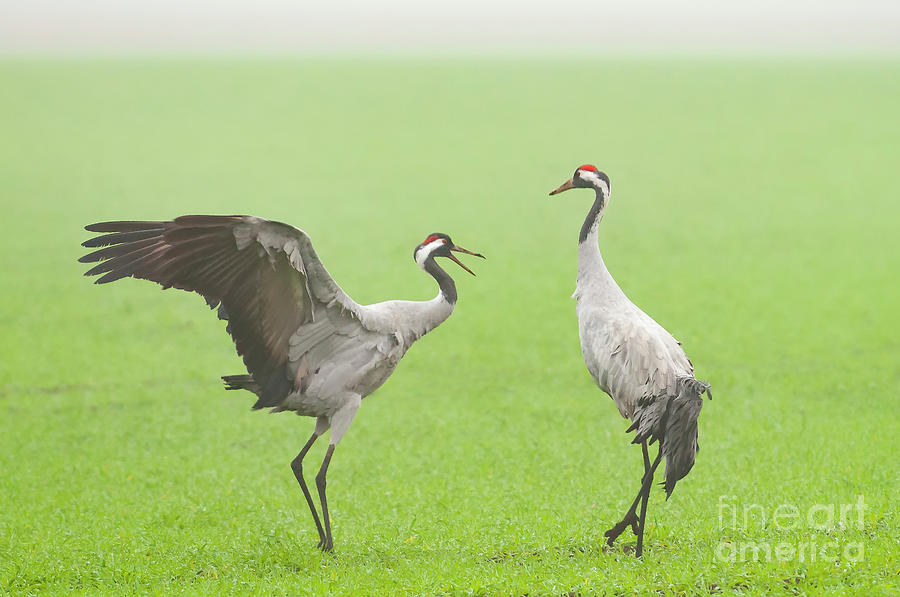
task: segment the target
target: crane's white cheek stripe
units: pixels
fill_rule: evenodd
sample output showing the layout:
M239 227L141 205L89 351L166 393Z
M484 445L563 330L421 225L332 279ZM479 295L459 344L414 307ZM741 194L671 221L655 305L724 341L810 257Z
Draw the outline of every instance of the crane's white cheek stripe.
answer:
M416 262L420 267L424 268L424 264L429 255L435 250L445 244L443 239L438 239L424 246L417 251L415 258Z
M604 193L605 197L609 198L610 192L610 191L609 187L604 180L600 179L598 179L598 181L599 185Z

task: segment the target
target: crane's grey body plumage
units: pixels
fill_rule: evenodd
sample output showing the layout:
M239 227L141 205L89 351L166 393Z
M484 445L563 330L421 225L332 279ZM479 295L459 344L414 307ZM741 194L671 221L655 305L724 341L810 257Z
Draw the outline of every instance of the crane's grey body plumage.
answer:
M699 448L697 420L702 406L702 393L709 393L709 384L695 378L692 364L677 340L626 296L608 271L598 246L598 230L609 199L610 183L605 174L588 165L578 169L572 178L550 194L554 194L573 188L594 188L595 197L579 233L578 258L575 298L581 348L586 366L597 386L612 398L622 416L633 421L628 431L637 431L633 443L642 444L645 461L645 475L641 491L623 521L606 533L610 544L630 523L638 536L637 556L641 551L647 496L655 467L663 456L666 460L664 487L668 498L678 481L690 471ZM658 442L659 452L656 462L651 467L647 454L647 442ZM639 498L643 498L641 518L635 518L635 508Z
M393 372L401 359L414 342L446 319L452 312L453 306L440 295L435 300L423 302L405 301L390 301L364 306L357 305L352 311L352 317L346 312L323 310L321 319L299 328L289 339L289 357L288 372L299 381L292 392L273 408L274 411L290 410L302 415L331 417L336 410L344 406L336 396L348 396L352 400L365 398L379 388Z
M292 465L312 511L323 549L331 549L330 529L324 495L324 474L334 446L341 440L363 399L384 384L411 345L450 316L457 298L454 280L435 263L432 251L420 253L422 268L436 279L441 290L432 301L395 300L359 306L335 282L320 261L307 235L301 230L285 224L248 216L184 216L165 222L106 222L88 226L86 230L105 233L85 242L84 246L102 248L81 258L82 262L101 262L86 275L102 275L96 283L106 283L130 276L201 294L224 321L249 374L223 376L227 390L247 389L258 397L253 409L270 408L273 412L290 411L317 419L315 433ZM330 447L320 475L319 489L327 532L322 530L299 464L314 440L330 428ZM447 246L440 240L431 248Z

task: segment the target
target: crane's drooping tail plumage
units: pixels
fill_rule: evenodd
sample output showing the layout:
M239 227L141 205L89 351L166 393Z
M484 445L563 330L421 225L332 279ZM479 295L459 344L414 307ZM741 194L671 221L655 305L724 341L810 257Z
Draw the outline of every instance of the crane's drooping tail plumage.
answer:
M676 394L647 397L639 402L631 425L627 431L637 431L633 443L639 444L648 439L650 444L658 440L662 454L666 459L665 479L664 483L667 499L671 494L677 482L686 476L693 466L698 448L698 420L703 400L701 395L705 393L711 398L710 384L692 377L685 376L677 379Z

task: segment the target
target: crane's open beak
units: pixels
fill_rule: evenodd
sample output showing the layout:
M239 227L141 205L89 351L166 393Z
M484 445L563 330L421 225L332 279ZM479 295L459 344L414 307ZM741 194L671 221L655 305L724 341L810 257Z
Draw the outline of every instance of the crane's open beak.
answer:
M558 187L549 193L550 196L558 194L570 189L574 188L574 183L573 179L569 179Z
M482 254L471 251L455 245L450 248L450 251L454 251L467 254L473 255L479 257L483 259L485 258ZM475 277L475 273L471 270L465 265L451 252L448 255L449 258L456 263L466 271Z

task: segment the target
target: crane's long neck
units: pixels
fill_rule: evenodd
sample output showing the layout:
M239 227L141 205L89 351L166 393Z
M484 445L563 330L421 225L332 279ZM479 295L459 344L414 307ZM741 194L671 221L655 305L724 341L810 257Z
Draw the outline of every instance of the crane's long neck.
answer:
M453 312L457 298L455 283L452 279L435 261L433 257L421 255L421 260L417 254L417 264L437 281L441 291L433 299L424 301L392 300L364 306L365 313L372 328L397 334L402 337L404 350L446 320Z
M439 266L433 257L429 257L425 262L423 268L428 273L437 281L440 289L440 295L435 298L442 299L452 306L454 306L458 298L455 283L449 274Z
M595 189L596 197L585 219L579 234L579 244L583 244L589 242L593 247L597 248L598 231L599 225L604 213L608 199L604 190L599 187Z
M600 187L595 187L596 197L585 219L579 235L578 258L578 272L577 283L578 287L589 287L605 293L621 294L622 292L608 271L603 260L598 244L598 229L608 202L608 196L606 190Z
M434 299L427 301L394 301L395 304L402 304L403 315L398 328L410 344L439 325L451 315L454 309L457 298L456 288L453 279L435 262L434 258L429 256L420 266L437 281L440 291Z

